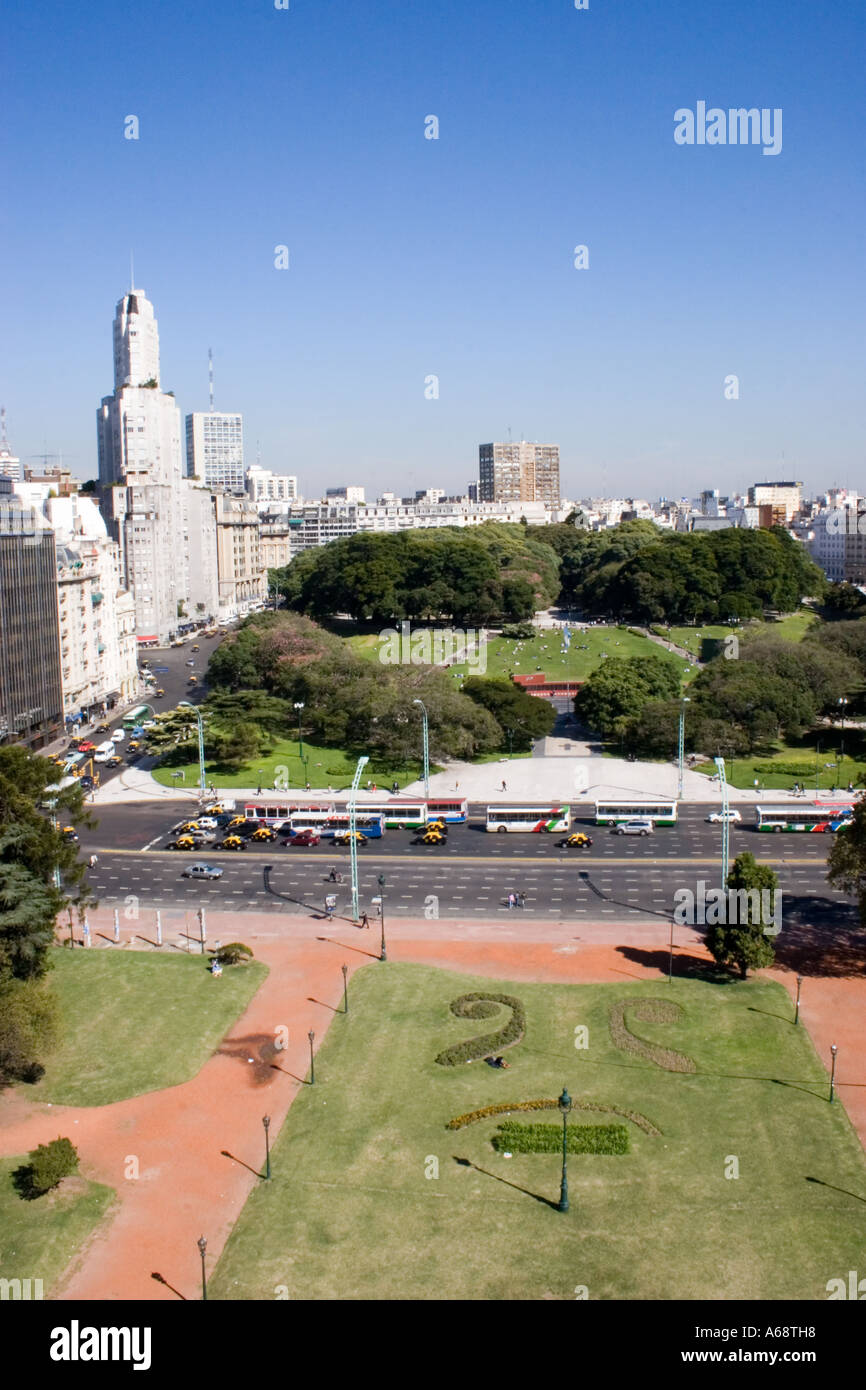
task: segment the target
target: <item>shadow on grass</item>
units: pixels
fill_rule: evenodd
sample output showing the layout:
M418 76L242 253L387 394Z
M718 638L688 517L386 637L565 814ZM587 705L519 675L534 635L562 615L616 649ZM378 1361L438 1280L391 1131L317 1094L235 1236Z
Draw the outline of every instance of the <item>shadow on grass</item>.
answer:
M33 1186L33 1172L31 1164L24 1164L14 1170L11 1176L13 1186L19 1197L25 1201L33 1201L44 1195L49 1195Z
M558 1210L558 1203L508 1180L501 1176L484 1169L468 1159L452 1156L457 1165L470 1168L478 1173L488 1177L513 1189L554 1210Z
M182 1293L171 1285L168 1282L159 1272L152 1272L150 1277L155 1281L168 1289L182 1301L187 1301L187 1297Z
M866 1196L849 1191L836 1186L816 1177L806 1176L805 1181L812 1184L819 1185L830 1190L835 1191L850 1197L859 1202L866 1204Z

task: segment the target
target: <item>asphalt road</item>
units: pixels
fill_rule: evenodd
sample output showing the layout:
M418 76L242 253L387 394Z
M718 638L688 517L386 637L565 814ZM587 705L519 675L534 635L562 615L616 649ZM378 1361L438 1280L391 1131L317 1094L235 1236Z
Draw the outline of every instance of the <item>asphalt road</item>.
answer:
M380 893L378 874L385 874L386 915L456 919L514 917L505 902L509 891L527 895L521 918L608 922L669 922L676 889L719 885L721 831L703 822L708 807L687 806L676 828L661 829L647 839L628 839L591 826L592 849L567 852L556 847L559 836L491 835L472 825L452 827L445 847L412 847L410 834L396 830L358 850L360 907L374 915L371 899ZM206 907L321 915L326 893L337 896L337 916L346 916L351 900L348 851L324 843L310 850L284 848L280 842L250 846L241 854L209 849L183 855L165 850L165 832L176 819L164 806L115 806L95 831L82 835L82 851L96 851L99 861L89 877L102 906L124 908L132 896L139 910ZM824 932L857 930L849 899L831 890L825 881L829 837L793 834L767 835L745 828L731 830L731 858L746 848L779 872L784 924ZM199 860L223 867L223 878L214 882L191 881L180 876L185 865ZM347 883L335 886L327 880L331 865L343 872Z

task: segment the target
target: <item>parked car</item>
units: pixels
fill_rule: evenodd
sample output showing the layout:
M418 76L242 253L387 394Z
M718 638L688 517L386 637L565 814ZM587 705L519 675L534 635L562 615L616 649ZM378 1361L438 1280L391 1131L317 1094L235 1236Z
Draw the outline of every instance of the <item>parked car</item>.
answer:
M285 845L295 847L311 847L319 844L321 838L315 831L307 829L295 833L286 838Z
M219 879L223 874L222 868L204 863L198 862L188 866L182 871L182 877L212 880Z
M588 848L592 846L592 839L586 834L582 832L575 832L559 842L558 848Z
M708 815L706 819L707 823L722 823L727 820L730 823L740 823L742 819L740 811L736 809L730 809L726 812L722 811L715 811Z
M183 835L168 844L167 849L174 851L191 851L197 847L195 839L190 835Z
M198 826L203 829L209 829L213 830L219 828L219 822L217 818L211 815L199 816L197 822Z
M611 833L619 835L632 835L645 836L654 832L654 826L652 820L641 818L626 821L612 827Z
M217 847L223 850L240 851L245 849L245 841L239 835L228 835Z

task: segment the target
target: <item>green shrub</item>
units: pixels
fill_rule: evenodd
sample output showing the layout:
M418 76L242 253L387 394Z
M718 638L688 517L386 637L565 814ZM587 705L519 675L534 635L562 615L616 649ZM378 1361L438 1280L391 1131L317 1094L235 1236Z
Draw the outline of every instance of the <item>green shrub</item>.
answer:
M498 1152L507 1151L515 1153L556 1153L562 1150L562 1127L558 1125L540 1124L527 1124L511 1121L501 1125L492 1139L493 1146ZM577 1154L623 1155L629 1152L629 1138L627 1128L621 1124L598 1125L578 1125L567 1127L567 1152Z
M512 1016L499 1032L478 1036L444 1049L435 1059L436 1063L443 1066L452 1066L485 1058L514 1045L520 1041L525 1033L526 1019L522 1002L514 996L483 993L470 993L453 1000L450 1006L451 1011L456 1017L474 1019L490 1017L495 1010L496 1004L512 1009Z
M640 1021L672 1023L678 1020L684 1012L679 1005L668 1000L658 999L626 999L612 1005L609 1012L609 1022L611 1038L615 1046L621 1050L641 1057L668 1071L694 1073L697 1067L690 1057L673 1049L663 1048L640 1038L630 1030L625 1019L626 1010L631 1008L634 1018Z
M75 1172L79 1161L77 1150L68 1138L58 1138L29 1152L29 1186L32 1194L39 1195L47 1192L57 1186L61 1180Z
M215 958L220 965L227 966L235 965L253 957L253 950L243 943L235 942L221 946L215 953Z

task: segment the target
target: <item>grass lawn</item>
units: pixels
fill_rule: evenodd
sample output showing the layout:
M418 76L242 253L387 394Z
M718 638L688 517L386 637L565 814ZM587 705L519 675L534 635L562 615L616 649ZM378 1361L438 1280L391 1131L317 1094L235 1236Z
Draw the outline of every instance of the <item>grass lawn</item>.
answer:
M756 635L776 636L791 641L801 641L810 627L818 623L818 617L814 613L805 610L788 615L777 621L757 621L733 627L727 624L698 624L694 626L674 626L663 631L670 633L670 639L677 645L689 651L698 658L706 659L706 655L702 656L702 639L722 640L730 634L742 639Z
M270 757L260 757L238 771L229 771L214 760L206 761L206 779L221 788L271 788L279 773L282 784L295 791L304 790L307 780L315 790L331 786L335 791L350 787L355 773L356 760L335 749L319 747L304 740L304 761L300 758L298 739L275 739ZM197 760L177 767L160 767L153 770L153 778L164 786L198 787L199 768ZM401 769L382 771L378 765L372 775L381 785L386 777L389 790L392 779L404 786L423 775L420 758L418 763ZM180 771L184 773L183 779L173 775ZM369 764L365 772L371 773Z
M824 728L820 734L821 752L816 751L816 734L796 743L778 745L769 753L726 760L726 776L730 785L745 789L754 789L755 780L764 790L783 789L790 790L796 780L814 794L816 787L816 771L818 792L846 788L851 781L857 788L866 785L866 750L863 746L863 732L858 729ZM695 770L713 776L716 767L710 762L695 765Z
M583 634L577 624L572 626L573 635L569 650L563 654L560 630L545 630L535 637L524 641L494 637L489 640L486 647L487 669L484 674L489 677L508 675L533 675L540 671L553 680L569 679L584 680L608 657L638 657L657 658L666 656L684 670L688 664L683 658L667 653L657 644L644 637L631 635L625 628L590 627ZM464 676L481 673L465 664L457 664L451 670Z
M70 1261L104 1219L112 1205L114 1194L111 1188L75 1176L64 1180L59 1188L32 1201L22 1200L13 1186L12 1173L27 1162L27 1155L15 1157L0 1159L0 1277L7 1279L41 1279L43 1283L43 1298L50 1297L52 1287L64 1272Z
M574 986L501 982L400 963L370 965L353 977L348 1016L335 1016L316 1063L316 1085L303 1087L272 1150L272 1180L253 1191L208 1287L212 1297L224 1299L574 1299L576 1286L586 1286L592 1299L826 1299L826 1281L858 1266L866 1237L866 1160L842 1104L827 1104L828 1081L805 1028L792 1027L790 1001L781 986L759 980L719 985L699 979ZM622 1156L580 1155L569 1159L570 1211L558 1213L560 1162L557 1154L498 1155L490 1145L498 1120L487 1119L453 1132L445 1128L449 1119L487 1104L557 1096L565 1083L573 1097L639 1112L661 1132L654 1135L617 1115L574 1111L572 1123L626 1123L632 1151ZM433 1060L442 1047L503 1026L506 1011L481 1022L453 1017L448 1004L467 989L519 995L527 1012L526 1038L509 1051L510 1071L494 1071L481 1061L445 1069ZM608 1010L619 1001L662 997L681 1006L676 1023L631 1023L646 1041L690 1055L695 1073L674 1073L613 1046ZM588 1027L589 1049L576 1051L575 1026ZM559 1124L556 1113L513 1117Z
M254 961L242 967L228 969L216 980L207 972L206 960L196 956L103 950L70 950L61 947L54 950L51 984L60 1001L62 1045L46 1062L46 1073L38 1084L21 1089L28 1099L77 1106L102 1105L186 1081L200 1070L267 974L267 966Z

